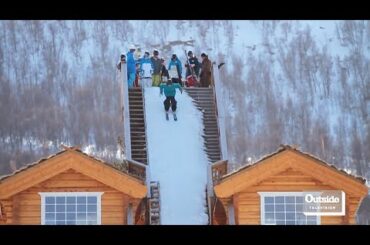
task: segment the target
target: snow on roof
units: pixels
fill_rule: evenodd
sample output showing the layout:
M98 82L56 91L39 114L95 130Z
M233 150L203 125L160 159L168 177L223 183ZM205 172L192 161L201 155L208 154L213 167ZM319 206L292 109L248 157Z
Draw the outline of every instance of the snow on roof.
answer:
M224 179L243 170L253 166L265 160L266 159L286 150L292 150L303 155L307 156L316 160L321 164L327 167L330 167L339 172L353 179L362 183L366 183L366 179L360 176L355 175L348 172L342 169L337 168L334 164L330 164L319 158L311 154L298 150L296 146L286 145L282 144L276 151L267 155L262 156L260 159L253 163L244 165L241 167L221 177L223 178L220 179Z

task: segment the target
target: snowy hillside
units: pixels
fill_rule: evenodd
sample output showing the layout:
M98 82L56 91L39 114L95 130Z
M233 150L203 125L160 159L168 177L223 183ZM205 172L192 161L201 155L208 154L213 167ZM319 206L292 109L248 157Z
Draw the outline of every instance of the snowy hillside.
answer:
M157 48L162 56L168 59L172 53L177 53L183 65L185 61L184 50L193 50L199 58L201 52L207 52L212 61L226 62L221 71L224 92L223 101L227 110L226 128L228 139L230 162L236 167L250 159L254 160L275 150L280 143L299 145L301 150L311 153L342 168L351 169L358 174L370 178L370 115L370 53L370 21L362 21L185 21L0 21L0 113L7 116L0 117L0 173L7 173L41 157L59 150L60 143L87 146L95 154L109 161L117 161L117 137L123 135L119 112L119 94L115 65L121 52L126 52L129 45L134 44L141 47L142 51Z

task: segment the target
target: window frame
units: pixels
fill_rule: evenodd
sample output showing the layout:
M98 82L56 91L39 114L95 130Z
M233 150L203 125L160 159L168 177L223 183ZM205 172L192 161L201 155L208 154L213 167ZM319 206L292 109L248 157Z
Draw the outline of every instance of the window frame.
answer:
M69 197L73 196L74 197L84 196L89 197L96 197L97 199L97 204L96 202L97 208L97 224L95 225L101 225L101 196L105 193L103 192L40 192L38 193L41 197L41 225L45 225L45 218L46 214L45 209L45 201L46 197L59 197L57 196Z
M256 192L259 194L260 198L260 219L261 225L278 225L276 224L266 224L265 221L265 197L288 196L304 196L304 192ZM316 215L316 225L321 225L321 216Z

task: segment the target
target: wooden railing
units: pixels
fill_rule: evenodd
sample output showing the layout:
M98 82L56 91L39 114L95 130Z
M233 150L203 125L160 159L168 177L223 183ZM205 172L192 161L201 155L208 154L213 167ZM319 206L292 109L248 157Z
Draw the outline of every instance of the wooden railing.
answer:
M227 166L228 162L227 160L223 160L218 162L217 162L212 165L212 179L213 185L217 184L223 176L227 174Z
M145 165L140 163L133 160L129 160L128 163L128 174L129 174L138 178L144 181L145 183L146 179L146 167Z
M146 167L145 165L134 160L125 160L121 163L113 163L114 167L121 171L126 173L134 177L143 181L144 183L146 180Z

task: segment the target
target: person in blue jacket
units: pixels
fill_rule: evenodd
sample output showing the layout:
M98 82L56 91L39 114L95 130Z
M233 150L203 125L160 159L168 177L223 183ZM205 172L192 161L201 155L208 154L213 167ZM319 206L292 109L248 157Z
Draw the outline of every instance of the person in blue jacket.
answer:
M134 45L131 45L129 49L130 50L127 54L127 65L128 83L128 87L131 88L133 87L136 75L136 63L134 58L134 54L135 50L136 49Z
M181 77L182 79L182 66L181 62L178 58L176 54L173 54L169 63L168 68L169 76L170 76L173 83L177 83L181 85L182 87Z
M168 112L171 105L171 108L175 118L176 118L176 114L175 114L177 107L177 101L175 100L176 90L177 89L179 89L182 94L183 89L181 87L178 83L172 83L172 80L168 80L167 83L162 83L160 86L160 95L162 95L164 91L166 98L163 103L164 103L164 105L166 113L166 117L168 117Z

